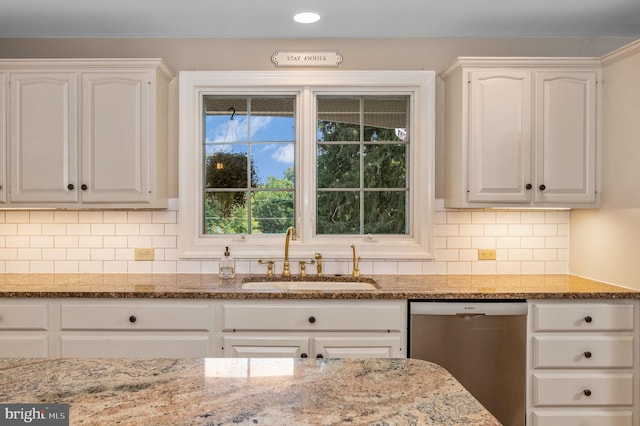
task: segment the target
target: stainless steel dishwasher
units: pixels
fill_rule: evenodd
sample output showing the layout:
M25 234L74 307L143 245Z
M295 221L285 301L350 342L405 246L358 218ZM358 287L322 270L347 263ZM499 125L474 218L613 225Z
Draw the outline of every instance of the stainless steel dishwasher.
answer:
M409 357L434 362L445 368L484 406L505 426L521 426L525 424L526 362L526 323L527 305L525 301L468 302L464 301L409 301Z

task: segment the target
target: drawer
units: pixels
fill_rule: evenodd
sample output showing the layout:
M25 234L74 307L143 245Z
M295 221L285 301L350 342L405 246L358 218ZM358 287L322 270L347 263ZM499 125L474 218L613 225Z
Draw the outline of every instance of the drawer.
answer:
M47 303L20 303L14 304L8 303L6 304L0 304L0 330L47 330L48 326Z
M151 306L144 304L115 304L107 306L103 304L62 304L61 309L61 327L62 331L73 330L174 330L209 331L209 306L205 304L192 305L172 304Z
M347 331L399 331L406 327L406 311L396 304L329 304L299 303L286 304L266 303L222 304L222 322L224 331L268 331L295 330L328 331L334 330Z
M534 304L532 309L533 319L533 331L622 331L633 330L634 324L634 304L582 303L569 304Z
M532 417L533 426L556 426L560 425L565 426L632 426L633 422L633 416L631 411L582 411L545 412L535 411Z
M61 352L61 357L88 357L97 358L101 357L132 358L142 357L151 358L200 358L209 356L209 339L208 335L192 336L174 336L130 335L70 336L62 336L60 340Z
M610 406L614 405L629 406L633 404L633 377L632 373L624 374L533 374L533 400L534 406Z
M49 346L48 335L22 336L8 336L2 335L0 338L0 358L47 358L49 354L48 348Z
M586 337L540 335L533 338L533 350L534 368L633 368L633 336L592 336Z

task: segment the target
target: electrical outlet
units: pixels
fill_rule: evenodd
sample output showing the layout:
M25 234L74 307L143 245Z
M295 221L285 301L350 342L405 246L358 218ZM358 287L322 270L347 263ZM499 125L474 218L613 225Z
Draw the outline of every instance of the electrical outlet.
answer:
M135 251L135 260L138 261L153 261L154 259L154 249L152 248L136 248Z
M478 249L478 260L496 260L496 250L494 249Z

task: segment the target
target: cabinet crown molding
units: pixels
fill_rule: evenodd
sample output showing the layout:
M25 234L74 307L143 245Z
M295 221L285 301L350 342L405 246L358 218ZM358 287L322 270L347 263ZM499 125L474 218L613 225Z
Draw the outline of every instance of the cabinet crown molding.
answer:
M601 64L600 58L594 57L459 57L438 75L445 81L460 68L467 67L472 67L476 69L480 69L484 68L491 69L501 68L518 69L516 68L529 69L560 68L567 69L576 68L583 69L586 67L594 67L599 68Z
M47 59L40 58L36 59L0 59L0 67L4 70L10 70L44 66L49 69L54 68L65 69L78 68L89 69L93 68L116 67L125 70L140 68L156 67L162 76L168 80L173 79L175 75L174 71L169 67L163 59L159 58L77 58Z

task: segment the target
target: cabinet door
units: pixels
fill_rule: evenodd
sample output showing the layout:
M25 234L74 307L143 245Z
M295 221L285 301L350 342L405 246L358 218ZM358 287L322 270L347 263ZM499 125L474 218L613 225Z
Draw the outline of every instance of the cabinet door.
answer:
M150 147L150 89L151 81L147 72L123 72L121 73L84 73L82 79L83 94L82 99L82 145L83 149L82 192L83 202L98 203L138 202L143 203L151 202L149 169Z
M77 73L67 72L28 73L16 72L10 74L10 122L9 126L11 155L11 191L10 198L12 202L78 202L77 178Z
M313 346L315 350L314 356L322 355L325 358L383 358L404 357L405 355L400 353L402 344L399 334L394 335L375 337L360 336L338 337L313 337Z
M469 163L468 202L526 202L530 201L531 167L531 76L530 71L508 70L494 70L492 71L473 71L469 73L469 92L470 114L468 155Z
M310 357L309 350L309 339L306 335L298 337L251 335L243 336L223 336L223 356L233 358L276 358L299 357Z
M6 73L0 73L0 204L6 203L6 192L7 194L6 184L7 180L6 158L7 147L6 142L6 118L8 114L6 110L7 106L6 98L7 78Z
M597 72L539 72L535 73L536 109L535 116L536 126L535 139L537 171L536 192L536 202L555 203L592 203L596 201L596 94Z

